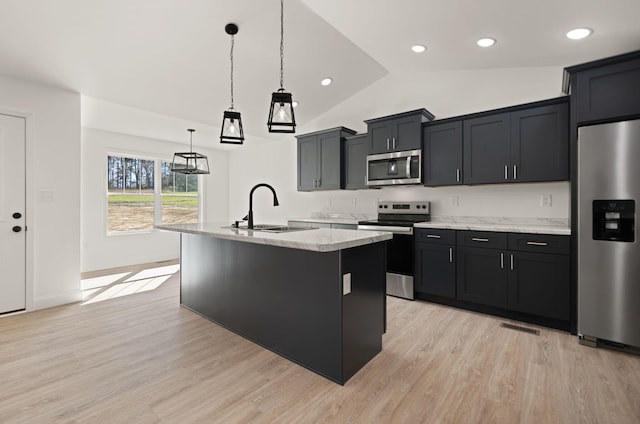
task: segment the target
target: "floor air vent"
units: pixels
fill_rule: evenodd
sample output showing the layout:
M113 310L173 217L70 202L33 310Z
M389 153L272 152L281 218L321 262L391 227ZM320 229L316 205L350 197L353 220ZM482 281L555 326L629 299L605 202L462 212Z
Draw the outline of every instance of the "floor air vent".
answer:
M515 330L531 334L539 336L538 335L540 334L539 330L522 326L503 322L503 323L500 324L501 327Z

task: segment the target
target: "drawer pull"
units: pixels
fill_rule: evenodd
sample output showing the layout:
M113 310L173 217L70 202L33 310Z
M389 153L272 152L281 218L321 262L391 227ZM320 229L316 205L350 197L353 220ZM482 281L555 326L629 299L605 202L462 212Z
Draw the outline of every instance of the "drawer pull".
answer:
M449 259L450 263L453 263L453 252L451 246L449 249Z
M548 246L548 243L544 242L527 241L527 245L540 246Z
M489 239L485 238L478 238L474 237L470 240L478 242L489 242Z
M510 256L510 268L512 272L514 269L514 256L512 253Z
M500 255L500 268L503 269L504 269L504 255L502 252Z
M442 237L439 235L426 234L428 235L425 237L430 238L439 239Z

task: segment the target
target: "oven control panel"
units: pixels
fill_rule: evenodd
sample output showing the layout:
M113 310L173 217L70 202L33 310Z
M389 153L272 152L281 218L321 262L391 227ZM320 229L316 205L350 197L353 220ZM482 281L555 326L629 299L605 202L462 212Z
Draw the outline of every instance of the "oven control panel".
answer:
M429 212L430 205L429 201L416 201L406 202L384 201L380 201L378 204L378 213L387 214L428 214Z

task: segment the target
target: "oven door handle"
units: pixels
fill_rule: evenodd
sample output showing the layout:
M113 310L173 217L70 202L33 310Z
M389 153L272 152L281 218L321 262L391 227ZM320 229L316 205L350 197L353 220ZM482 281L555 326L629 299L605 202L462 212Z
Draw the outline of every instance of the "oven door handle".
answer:
M358 225L357 230L367 230L374 231L389 232L397 234L409 234L409 235L413 234L413 227L398 227L394 226L374 225Z

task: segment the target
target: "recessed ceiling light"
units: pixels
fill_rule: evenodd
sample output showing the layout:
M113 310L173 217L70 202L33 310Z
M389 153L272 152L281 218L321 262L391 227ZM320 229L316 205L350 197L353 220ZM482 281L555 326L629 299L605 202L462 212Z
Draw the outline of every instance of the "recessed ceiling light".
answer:
M332 78L327 78L329 77L322 79L321 84L321 85L326 86L330 85L333 81Z
M425 51L426 51L426 47L423 45L419 45L418 43L417 45L413 45L411 48L412 51L416 53L421 53Z
M566 37L573 40L577 40L585 38L592 34L592 30L587 28L578 28L569 31L566 33Z
M493 46L496 42L496 40L492 38L482 38L477 41L477 45L481 47L489 47Z

